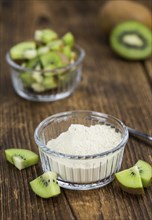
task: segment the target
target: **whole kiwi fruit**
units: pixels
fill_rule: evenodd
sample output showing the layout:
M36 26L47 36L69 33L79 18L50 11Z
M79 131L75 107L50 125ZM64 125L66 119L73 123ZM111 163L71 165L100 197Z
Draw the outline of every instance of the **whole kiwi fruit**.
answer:
M99 12L99 16L98 21L99 19L99 25L101 30L103 34L108 35L115 26L120 23L124 21L130 20L134 20L138 21L142 23L151 29L152 29L152 15L150 10L146 7L139 3L135 1L129 1L123 0L125 1L119 1L109 0L102 6Z

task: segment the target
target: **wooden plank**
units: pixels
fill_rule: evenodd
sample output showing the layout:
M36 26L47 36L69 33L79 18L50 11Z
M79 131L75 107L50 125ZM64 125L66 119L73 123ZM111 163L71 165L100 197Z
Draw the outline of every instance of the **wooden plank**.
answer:
M77 41L86 51L86 58L84 63L83 78L81 84L75 93L67 99L52 103L35 103L26 101L20 98L14 93L10 80L8 67L3 55L1 65L1 89L0 98L1 102L0 109L0 181L0 211L2 220L11 219L51 219L55 220L66 219L77 219L81 220L103 219L107 220L116 219L150 219L151 215L151 208L152 200L151 195L152 189L145 190L145 195L139 197L126 194L121 191L114 182L103 188L90 191L78 191L62 190L62 195L48 200L44 200L34 195L29 186L29 182L42 173L41 165L35 166L22 171L16 170L13 166L6 162L4 155L4 149L12 147L21 147L31 149L36 152L38 152L34 141L33 134L36 127L41 120L48 116L58 112L79 109L85 109L108 113L118 117L128 125L139 130L152 134L151 117L151 92L149 83L142 63L136 62L129 62L122 60L114 55L111 51L107 43L101 37L96 25L96 13L101 2L88 0L85 5L80 1L74 1L62 0L59 5L55 0L46 1L22 0L22 4L17 0L12 1L3 1L2 49L2 54L5 54L14 43L31 38L35 29L46 27L51 27L62 35L67 31L70 30L75 34ZM122 167L124 169L133 165L139 158L152 163L151 149L148 145L130 138L125 151ZM146 68L150 70L150 62L146 61Z
M144 66L146 74L147 74L147 78L150 84L151 83L152 85L152 59L151 58L149 59L148 60L144 62Z

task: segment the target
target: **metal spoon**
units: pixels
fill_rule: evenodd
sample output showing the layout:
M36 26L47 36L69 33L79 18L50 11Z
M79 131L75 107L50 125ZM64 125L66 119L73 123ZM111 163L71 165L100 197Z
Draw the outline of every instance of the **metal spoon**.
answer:
M148 141L148 143L152 144L152 136L149 135L144 133L132 128L128 127L127 127L130 134L134 136L139 138L139 137L143 139L144 140Z

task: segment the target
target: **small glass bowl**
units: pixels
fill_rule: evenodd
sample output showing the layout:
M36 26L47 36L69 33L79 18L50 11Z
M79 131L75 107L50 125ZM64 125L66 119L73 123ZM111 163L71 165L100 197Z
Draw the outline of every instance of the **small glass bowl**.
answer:
M49 102L54 101L68 97L75 90L79 83L81 78L82 68L82 62L84 58L85 54L84 50L79 46L77 44L74 49L77 55L77 58L75 62L66 66L59 68L58 68L51 70L44 70L46 71L39 70L27 69L15 63L11 58L9 53L7 53L6 58L7 61L10 67L12 83L15 90L18 95L28 100L42 102ZM32 74L38 73L45 75L50 74L51 71L51 76L55 77L55 80L57 80L57 86L54 88L49 89L42 92L36 92L34 91L30 88L25 87L20 75L20 74L28 72Z
M47 118L40 123L36 129L34 135L35 141L38 146L43 172L50 171L50 170L56 172L58 175L58 181L60 186L64 188L79 190L85 190L97 188L104 186L111 182L114 178L114 174L120 169L122 161L124 149L126 144L128 140L128 129L121 121L114 117L106 114L96 112L88 111L83 111L75 111L59 113ZM80 124L88 126L99 124L104 124L111 127L115 129L116 132L120 132L122 137L119 144L111 150L102 153L91 155L73 155L65 154L53 151L49 148L46 145L49 140L57 137L63 132L67 131L71 124Z

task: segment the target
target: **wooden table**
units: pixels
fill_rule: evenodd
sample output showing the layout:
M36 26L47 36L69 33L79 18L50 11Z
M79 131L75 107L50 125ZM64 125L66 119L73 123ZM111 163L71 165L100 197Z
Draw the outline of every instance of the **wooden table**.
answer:
M103 188L87 191L73 191L62 189L62 193L57 197L46 200L37 197L30 189L29 182L42 173L41 164L20 171L7 162L4 155L4 149L9 148L26 148L38 152L37 146L34 141L33 134L36 127L41 120L55 113L71 110L84 109L107 113L116 116L129 126L150 134L152 134L151 114L152 98L150 83L152 79L152 68L150 59L142 62L138 62L126 61L119 58L111 51L108 45L102 38L96 22L97 14L99 7L105 1L97 0L87 0L83 1L79 0L21 0L2 0L1 34L1 44L0 49L1 53L0 76L1 89L0 96L0 201L0 220L39 220L69 220L73 219L86 220L97 220L101 219L110 220L122 219L120 220L136 219L147 220L151 218L152 196L151 198L152 187L145 191L145 196L138 196L130 195L121 191L117 186L115 181ZM14 43L32 38L35 29L42 28L49 27L57 31L61 35L70 30L75 35L77 42L86 50L86 55L83 72L83 78L80 85L74 94L69 97L69 98L51 103L36 103L24 100L16 95L12 87L8 66L5 61L5 54ZM150 163L152 162L152 148L147 144L130 137L124 155L122 169L125 169L135 164L138 159L143 159ZM150 0L143 0L142 3L151 7Z

